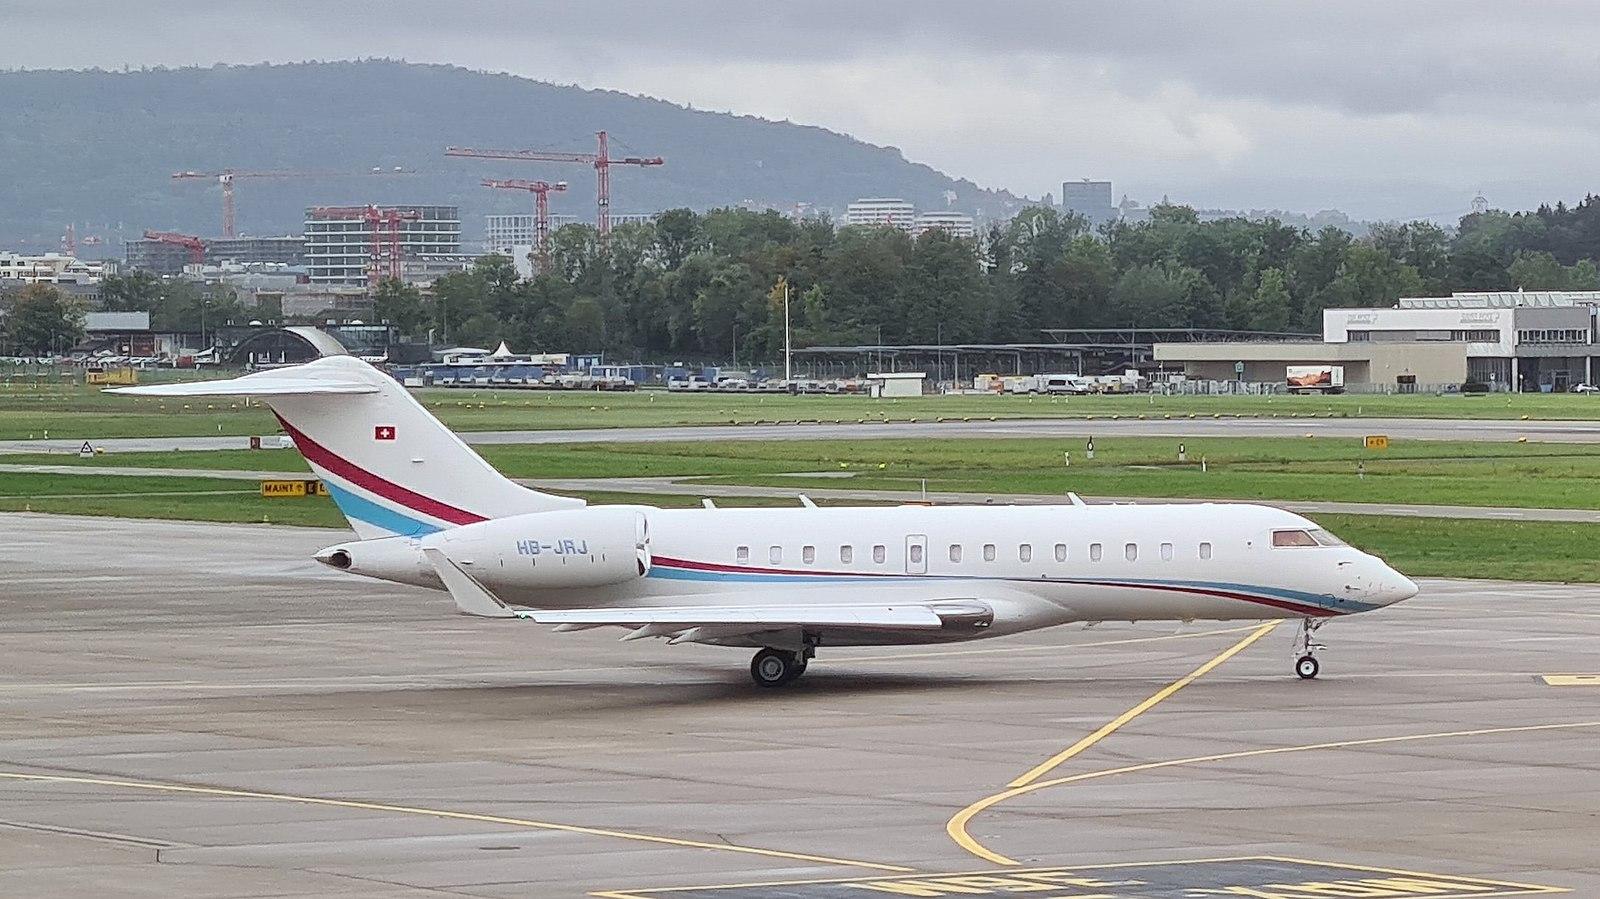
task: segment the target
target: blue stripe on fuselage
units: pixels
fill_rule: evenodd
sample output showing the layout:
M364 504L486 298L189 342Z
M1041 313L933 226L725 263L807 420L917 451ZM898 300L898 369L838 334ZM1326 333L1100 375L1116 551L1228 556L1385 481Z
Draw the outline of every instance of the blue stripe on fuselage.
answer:
M409 536L419 536L443 530L438 526L408 517L333 484L329 479L324 478L323 483L340 510L347 518L358 520L398 535Z

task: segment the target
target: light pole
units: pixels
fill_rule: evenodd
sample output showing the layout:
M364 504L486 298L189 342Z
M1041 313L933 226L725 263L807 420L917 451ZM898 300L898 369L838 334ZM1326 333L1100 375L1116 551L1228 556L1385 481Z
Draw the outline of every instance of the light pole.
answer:
M784 342L785 382L792 381L791 341L789 304L790 296L790 287L785 277L781 281L783 289L784 311Z

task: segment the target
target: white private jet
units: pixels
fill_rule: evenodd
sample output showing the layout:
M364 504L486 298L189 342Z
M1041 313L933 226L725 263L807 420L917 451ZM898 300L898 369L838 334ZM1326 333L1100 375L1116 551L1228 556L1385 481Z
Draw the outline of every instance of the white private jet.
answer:
M943 643L995 637L1076 622L1300 619L1295 670L1302 679L1318 675L1314 632L1326 619L1380 608L1416 595L1417 585L1373 555L1354 549L1303 517L1267 506L1234 503L1109 505L1000 506L817 507L805 499L795 508L667 509L636 505L588 506L581 500L538 492L505 478L438 421L395 380L356 358L338 356L228 380L119 388L109 392L150 396L245 396L268 404L360 538L319 551L315 559L333 568L388 581L449 591L461 613L532 621L569 631L611 626L628 629L623 640L648 637L756 649L750 673L761 686L778 687L800 676L819 647Z

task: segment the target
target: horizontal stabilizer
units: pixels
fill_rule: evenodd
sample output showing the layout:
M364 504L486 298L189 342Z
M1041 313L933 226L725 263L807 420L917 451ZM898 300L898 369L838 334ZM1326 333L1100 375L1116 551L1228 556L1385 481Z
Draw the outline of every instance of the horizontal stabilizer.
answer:
M182 397L195 396L283 396L306 395L370 394L381 392L376 384L342 380L283 377L274 377L272 373L261 373L231 379L110 388L104 391L108 393L149 396Z

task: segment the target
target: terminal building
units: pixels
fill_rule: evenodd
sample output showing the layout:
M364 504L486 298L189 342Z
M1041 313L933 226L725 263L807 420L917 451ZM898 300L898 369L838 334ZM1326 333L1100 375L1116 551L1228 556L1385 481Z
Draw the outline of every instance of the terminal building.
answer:
M1401 298L1394 307L1325 309L1322 341L1159 343L1154 347L1154 360L1164 368L1180 367L1191 380L1284 382L1288 365L1343 365L1349 389L1388 392L1432 391L1474 382L1498 390L1529 392L1565 392L1580 383L1593 384L1600 367L1595 358L1600 291L1555 292L1464 292L1445 297Z

